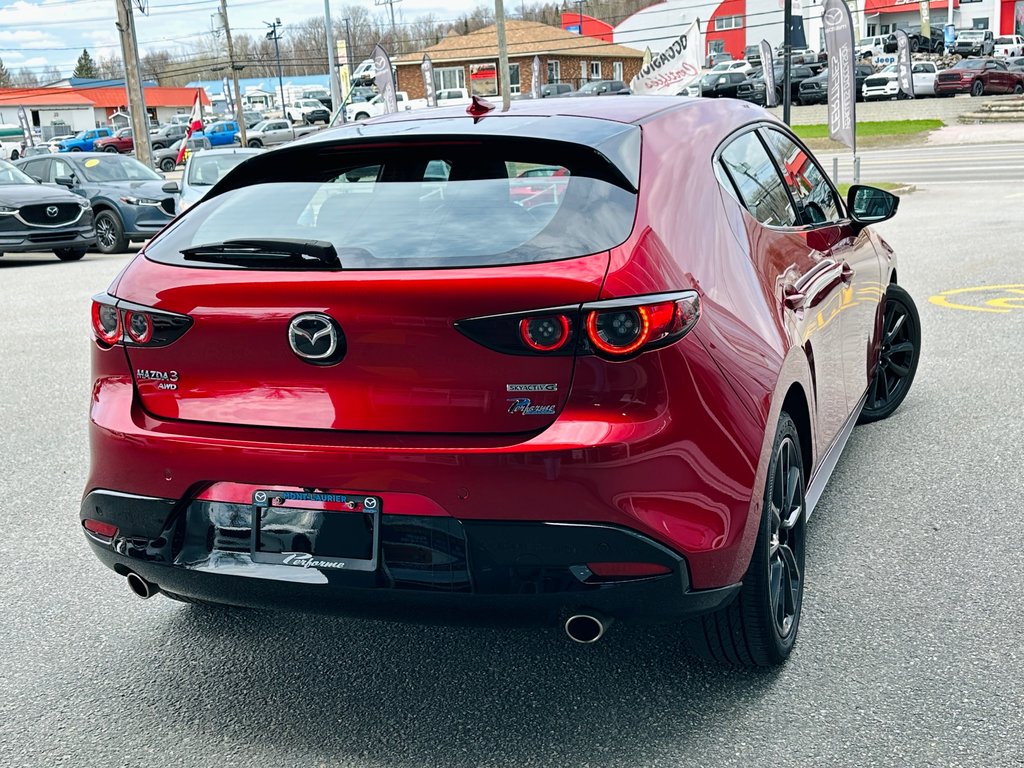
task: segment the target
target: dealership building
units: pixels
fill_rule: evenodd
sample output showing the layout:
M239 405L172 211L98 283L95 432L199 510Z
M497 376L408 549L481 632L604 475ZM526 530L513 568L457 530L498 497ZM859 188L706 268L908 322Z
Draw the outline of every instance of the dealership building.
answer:
M700 18L706 53L727 52L737 59L742 58L744 49L765 39L774 47L781 46L783 37L782 0L725 0L696 4L691 0L667 0L644 8L628 17L612 29L611 41L617 44L658 53L666 48L685 31L695 18ZM953 1L952 23L959 29L990 29L997 35L1024 34L1024 0L983 0L972 2ZM862 37L887 34L897 29L921 26L921 3L916 0L855 0L850 6L856 28ZM824 47L821 19L823 0L793 0L794 15L802 19L806 45L819 51ZM947 0L933 0L926 11L932 28L940 28L947 23ZM563 27L579 28L579 17L571 13L563 15ZM584 35L593 33L583 17Z

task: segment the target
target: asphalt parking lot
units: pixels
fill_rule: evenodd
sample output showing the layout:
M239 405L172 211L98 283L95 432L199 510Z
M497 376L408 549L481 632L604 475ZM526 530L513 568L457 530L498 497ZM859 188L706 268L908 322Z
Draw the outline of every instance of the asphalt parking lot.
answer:
M1024 527L1021 461L1024 456L1024 279L1020 251L1023 192L1017 182L958 186L921 187L903 199L897 218L878 227L898 252L900 281L918 300L923 326L923 358L907 403L888 421L857 429L809 526L808 578L800 638L789 664L774 672L739 672L706 665L687 654L677 628L618 625L595 647L574 646L559 630L470 630L184 606L162 598L140 601L90 554L78 528L78 505L87 467L88 298L104 289L130 257L90 255L80 262L60 263L50 255L11 255L0 259L6 326L0 338L0 394L5 532L0 541L4 658L0 686L0 766L7 768L69 766L477 766L1024 766Z

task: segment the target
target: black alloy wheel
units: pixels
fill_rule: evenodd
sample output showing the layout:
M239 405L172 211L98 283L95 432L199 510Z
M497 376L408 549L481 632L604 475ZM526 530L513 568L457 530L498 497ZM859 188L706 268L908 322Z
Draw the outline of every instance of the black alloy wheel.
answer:
M984 83L979 79L975 80L971 87L971 96L976 97L981 97L984 93Z
M109 210L103 210L95 216L94 222L97 235L97 247L100 252L107 254L124 253L128 247L128 241L123 232L123 227L117 214Z
M170 157L164 157L160 162L160 167L162 171L167 172L174 172L176 165L175 159Z
M920 354L921 332L919 315L912 297L900 286L891 283L886 292L881 343L878 362L868 390L867 398L858 420L862 424L877 421L888 417L898 408L910 390L916 371Z
M65 248L55 250L55 254L60 261L76 261L82 259L86 253L86 249L82 248Z
M1024 93L1024 85L1017 83L1014 88L1013 93L1017 95Z
M781 412L767 475L759 532L741 590L731 603L715 612L696 619L689 629L691 645L698 654L710 660L739 667L768 667L780 664L788 658L796 641L803 598L806 530L805 477L799 434L792 419L786 412Z

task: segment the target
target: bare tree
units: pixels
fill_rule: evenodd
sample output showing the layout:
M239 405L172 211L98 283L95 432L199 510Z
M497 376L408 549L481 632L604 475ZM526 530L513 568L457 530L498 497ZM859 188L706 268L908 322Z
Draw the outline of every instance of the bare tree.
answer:
M11 79L12 85L16 87L31 87L39 85L39 78L33 71L27 68L21 68Z

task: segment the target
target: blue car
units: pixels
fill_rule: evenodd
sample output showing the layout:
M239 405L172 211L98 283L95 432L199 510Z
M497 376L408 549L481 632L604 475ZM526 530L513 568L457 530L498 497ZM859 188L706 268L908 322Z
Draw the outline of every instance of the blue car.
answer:
M239 127L237 122L230 120L213 122L204 129L203 133L210 142L211 146L215 147L224 146L230 146L234 144L240 144Z
M94 144L98 139L112 137L114 133L113 129L109 127L100 127L102 128L89 129L81 131L72 138L61 141L58 147L58 152L91 152L94 148Z
M130 242L148 240L174 218L178 195L165 192L163 177L133 158L118 154L98 152L80 153L24 158L15 164L26 174L45 184L67 188L91 202L94 218L98 250L104 253L121 253L127 251Z

